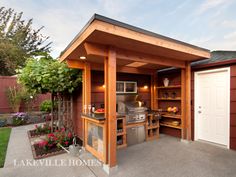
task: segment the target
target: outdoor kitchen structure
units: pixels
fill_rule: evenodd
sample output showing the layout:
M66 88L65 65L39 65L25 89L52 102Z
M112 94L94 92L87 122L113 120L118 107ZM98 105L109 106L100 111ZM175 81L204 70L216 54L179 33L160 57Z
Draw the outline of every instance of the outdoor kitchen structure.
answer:
M117 165L116 155L117 149L145 141L152 140L158 140L159 136L159 131L174 136L179 137L183 140L191 140L192 135L191 126L191 62L210 58L210 52L205 49L166 37L105 17L95 14L76 37L72 41L63 52L60 57L60 62L66 62L69 67L83 70L83 87L81 92L74 93L74 117L76 130L76 134L82 139L85 148L105 164L112 168ZM176 68L176 72L169 74L158 72L171 67Z

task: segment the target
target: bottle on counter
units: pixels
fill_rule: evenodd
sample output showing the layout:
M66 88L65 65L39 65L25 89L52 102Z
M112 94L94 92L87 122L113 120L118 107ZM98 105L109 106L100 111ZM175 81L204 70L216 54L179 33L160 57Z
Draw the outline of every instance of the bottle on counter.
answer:
M92 107L92 113L94 113L96 109L95 106L95 104L93 104Z

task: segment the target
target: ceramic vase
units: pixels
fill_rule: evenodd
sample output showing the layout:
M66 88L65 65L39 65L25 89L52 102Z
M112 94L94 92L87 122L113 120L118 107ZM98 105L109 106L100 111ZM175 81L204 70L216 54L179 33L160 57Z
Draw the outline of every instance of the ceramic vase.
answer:
M167 78L166 77L163 81L164 86L167 87L169 84L169 79Z

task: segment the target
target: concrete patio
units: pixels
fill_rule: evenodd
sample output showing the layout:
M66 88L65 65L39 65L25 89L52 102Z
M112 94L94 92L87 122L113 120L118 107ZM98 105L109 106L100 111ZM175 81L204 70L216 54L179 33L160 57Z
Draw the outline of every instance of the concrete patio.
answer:
M169 176L180 177L219 177L229 177L236 176L236 152L219 147L199 142L193 142L189 144L181 143L179 139L163 135L162 135L159 141L152 141L140 144L119 150L117 155L119 165L116 171L109 176L122 176L129 177L134 176L138 177L148 176L171 177ZM19 160L33 159L29 141L27 135L27 130L32 129L33 125L24 126L13 128L10 139L7 154L4 168L0 169L0 177L25 177L32 176L36 177L49 176L54 176L58 177L63 176L68 177L83 176L100 176L102 177L107 176L100 166L89 167L85 165L79 166L66 166L60 167L52 166L54 167L44 166L36 167L14 166L14 160L21 161ZM60 155L48 158L52 160L60 160L79 159L65 154ZM84 160L95 158L89 153L84 153L79 157Z

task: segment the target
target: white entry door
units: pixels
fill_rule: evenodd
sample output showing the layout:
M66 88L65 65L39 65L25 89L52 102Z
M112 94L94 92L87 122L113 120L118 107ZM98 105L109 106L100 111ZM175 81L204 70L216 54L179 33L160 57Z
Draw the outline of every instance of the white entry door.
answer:
M195 139L203 140L223 145L229 147L229 119L230 89L230 68L222 68L224 69L209 70L201 72L196 72L195 75Z

